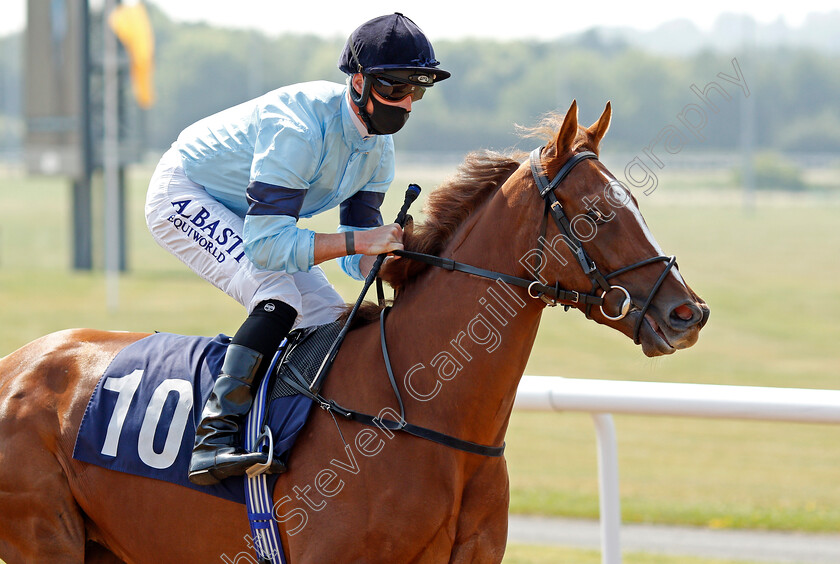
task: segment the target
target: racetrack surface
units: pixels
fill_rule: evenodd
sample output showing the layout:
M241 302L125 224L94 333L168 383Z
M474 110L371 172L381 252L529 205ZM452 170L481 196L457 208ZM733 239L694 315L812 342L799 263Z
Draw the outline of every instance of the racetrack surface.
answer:
M742 530L720 530L704 528L640 524L623 524L621 531L621 547L623 552L638 552L742 560L750 562L796 564L840 564L840 534L827 534ZM600 549L600 526L598 521L557 518L510 515L508 542L521 544L552 545L590 549Z

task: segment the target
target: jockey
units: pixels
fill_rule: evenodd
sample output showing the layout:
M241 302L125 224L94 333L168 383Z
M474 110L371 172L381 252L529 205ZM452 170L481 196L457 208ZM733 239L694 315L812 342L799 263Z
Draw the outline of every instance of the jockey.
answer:
M233 337L220 372L197 426L188 479L206 486L265 462L265 454L244 452L238 434L252 401L252 389L260 381L280 343L294 326L311 326L335 321L345 304L317 264L337 257L344 272L361 281L370 269L376 255L402 248L402 231L398 224L384 225L379 209L394 175L393 134L404 126L413 105L429 87L451 75L438 67L430 41L413 21L398 12L368 21L352 32L339 59L339 68L348 75L345 85L321 81L286 86L201 120L182 131L169 151L163 156L151 180L145 210L148 226L155 240L201 276L241 303L250 314ZM336 233L318 233L297 227L298 217L310 217L339 205L341 221ZM283 465L275 459L269 471L283 472Z

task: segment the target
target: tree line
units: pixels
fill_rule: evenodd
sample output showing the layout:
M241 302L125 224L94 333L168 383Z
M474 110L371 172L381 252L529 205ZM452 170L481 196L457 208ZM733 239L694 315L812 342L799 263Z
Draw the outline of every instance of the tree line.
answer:
M551 41L523 41L467 40L435 42L436 56L453 77L431 89L417 105L407 127L396 136L397 150L462 152L480 148L504 149L518 143L525 150L535 142L520 142L514 124L533 125L548 111L565 111L573 99L578 100L583 124L595 121L609 99L613 107L613 125L605 141L613 150L640 151L659 138L670 125L683 132L683 144L709 151L731 150L739 145L747 89L754 105L753 121L755 146L785 152L840 152L840 55L793 47L765 47L748 52L707 50L693 55L667 55L651 53L617 40L607 40L595 31L574 38ZM160 151L169 145L182 128L203 117L286 84L311 80L345 81L336 64L344 39L299 35L269 37L260 33L173 22L153 6L151 13L156 42L156 105L142 114L143 146L147 151ZM21 80L20 63L9 57L0 57L1 95L5 96L1 125L20 118L20 104L10 99L10 84ZM680 116L697 121L700 117L691 104L706 110L700 138L680 125ZM720 78L720 72L735 78L733 59L738 62L746 88ZM19 36L0 37L0 49L14 48Z

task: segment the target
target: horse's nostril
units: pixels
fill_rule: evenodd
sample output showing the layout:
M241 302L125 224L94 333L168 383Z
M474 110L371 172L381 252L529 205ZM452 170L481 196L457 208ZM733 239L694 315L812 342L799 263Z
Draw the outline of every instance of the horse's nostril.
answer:
M683 304L672 311L672 315L684 321L688 321L691 320L695 313L687 304Z
M672 309L669 315L668 324L672 329L679 331L684 331L698 324L703 318L703 311L695 304L690 302L686 302Z

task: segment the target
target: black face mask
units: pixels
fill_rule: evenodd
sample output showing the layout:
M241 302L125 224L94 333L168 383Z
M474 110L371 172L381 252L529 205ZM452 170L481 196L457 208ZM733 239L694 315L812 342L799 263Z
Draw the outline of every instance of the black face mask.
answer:
M410 112L401 107L394 106L380 102L375 96L371 95L370 99L373 105L373 112L369 114L362 109L361 114L368 130L370 134L381 135L392 134L400 130L408 120Z

